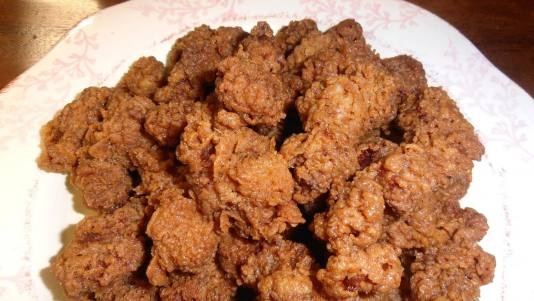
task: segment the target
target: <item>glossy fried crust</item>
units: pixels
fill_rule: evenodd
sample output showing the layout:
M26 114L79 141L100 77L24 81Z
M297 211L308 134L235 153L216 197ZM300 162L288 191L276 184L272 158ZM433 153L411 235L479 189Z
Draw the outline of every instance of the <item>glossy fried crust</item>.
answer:
M68 296L76 300L477 300L481 286L492 281L496 259L477 245L489 229L485 217L473 209L459 206L470 184L473 160L480 160L485 150L470 124L443 89L428 86L422 64L406 54L382 60L366 43L361 26L355 20L345 20L322 32L313 20L292 21L275 33L266 22L259 22L248 34L240 28L199 26L176 41L169 53L165 65L151 56L138 59L114 88L86 88L43 127L39 167L51 171L68 173L71 185L80 192L86 205L97 212L78 223L73 240L51 261L52 270Z

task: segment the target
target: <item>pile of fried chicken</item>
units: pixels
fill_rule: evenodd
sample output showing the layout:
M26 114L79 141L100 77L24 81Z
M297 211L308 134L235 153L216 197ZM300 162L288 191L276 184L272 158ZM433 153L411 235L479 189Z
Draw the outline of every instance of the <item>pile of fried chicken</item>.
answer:
M460 207L459 200L469 187L474 160L479 160L485 151L474 130L442 88L428 87L421 63L406 55L383 59L366 44L360 24L347 19L321 33L313 20L290 21L275 34L266 22L260 22L248 33L237 27L210 28L203 24L176 41L164 64L149 56L136 60L115 87L91 87L84 90L42 129L43 151L38 161L41 169L68 174L72 185L81 192L86 205L98 213L84 218L76 227L75 236L52 261L52 269L67 295L74 300L476 300L481 286L492 281L496 260L477 245L488 229L486 218L473 209Z

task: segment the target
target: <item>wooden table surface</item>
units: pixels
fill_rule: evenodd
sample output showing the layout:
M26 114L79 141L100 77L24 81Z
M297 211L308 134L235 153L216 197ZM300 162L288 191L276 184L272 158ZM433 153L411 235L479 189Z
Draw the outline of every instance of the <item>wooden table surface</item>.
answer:
M458 29L478 47L490 61L532 95L534 95L534 0L409 0L412 2L432 12L446 20ZM101 9L125 1L119 0L0 0L0 89L44 56L63 35L81 19Z

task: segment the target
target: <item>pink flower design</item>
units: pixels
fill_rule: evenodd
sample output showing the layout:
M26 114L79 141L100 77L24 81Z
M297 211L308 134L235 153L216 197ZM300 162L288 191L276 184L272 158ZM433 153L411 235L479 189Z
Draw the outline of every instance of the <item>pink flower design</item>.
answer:
M304 8L304 12L307 16L312 18L318 21L319 25L325 26L326 25L330 25L336 21L336 20L348 18L351 13L346 1L324 0L301 0L300 3ZM359 6L364 2L360 0L355 0L353 5Z
M35 75L28 74L19 78L13 86L25 89L24 94L27 94L29 90L35 89L39 91L64 91L70 89L70 81L86 77L97 80L101 78L101 74L95 71L93 65L96 60L90 53L98 48L97 39L97 34L88 35L83 29L76 31L74 35L67 37L64 41L66 45L73 45L73 52L66 56L61 58L56 58L52 63L52 67Z
M8 128L11 130L5 130L0 133L0 149L4 148L14 140L24 142L34 138L38 133L29 134L30 130L45 122L42 112L49 112L51 106L57 109L67 101L67 96L72 88L73 81L86 79L90 82L97 82L102 80L103 76L95 70L94 64L96 60L93 53L98 49L97 34L87 34L85 30L81 29L76 31L64 40L64 48L72 51L65 56L56 58L48 68L36 74L30 72L23 75L14 82L11 87L22 91L22 102L0 102L0 111L7 113L0 121L0 127L4 129Z
M519 118L515 112L520 109L518 102L516 88L511 82L503 82L496 79L495 84L499 85L500 89L494 94L494 98L500 100L494 110L494 114L500 116L500 120L496 122L492 128L492 132L493 136L489 138L494 141L498 141L508 149L514 147L521 151L530 159L534 159L534 152L526 148L524 145L528 140L525 130L528 126L527 122Z
M392 14L387 10L382 7L383 3L375 1L358 0L350 1L320 0L301 0L300 4L304 6L304 11L306 15L318 20L321 26L330 25L342 19L353 18L362 24L368 37L374 36L375 31L381 29L388 29L393 26L396 26L403 29L408 27L417 25L416 18L423 10L415 6L406 5L406 3L399 2L394 14Z
M408 27L417 25L416 18L421 12L420 8L407 6L400 2L396 11L395 9L396 15L392 15L388 10L382 8L382 3L378 2L372 2L365 5L367 13L361 16L361 18L365 23L365 31L370 35L374 35L375 30L381 29L386 30L394 26L404 29ZM351 2L352 11L356 13L362 9L358 6L358 2Z
M206 16L211 12L215 11L215 8L220 8L219 17L227 12L227 10L233 11L234 6L239 0L206 0L202 1L186 0L175 1L173 0L162 0L148 4L142 4L132 7L146 17L154 17L159 20L163 20L167 23L175 25L179 25L187 27L201 19L206 23Z
M479 110L488 116L493 123L490 131L482 134L485 143L497 143L507 149L515 148L531 159L534 158L534 154L523 145L529 140L525 132L528 126L527 122L519 117L516 112L520 109L516 86L512 82L503 80L497 76L487 77L491 68L491 63L479 52L475 50L470 54L462 56L455 43L449 40L448 46L444 53L450 63L444 66L442 77L446 86L451 87L456 86L460 88L455 96L457 100L470 100L458 103L460 106L464 106Z

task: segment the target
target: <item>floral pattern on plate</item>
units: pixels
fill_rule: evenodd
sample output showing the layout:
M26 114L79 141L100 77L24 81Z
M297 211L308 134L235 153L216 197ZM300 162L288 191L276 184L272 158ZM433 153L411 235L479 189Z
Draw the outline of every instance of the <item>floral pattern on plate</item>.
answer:
M3 200L0 204L0 239L7 245L0 252L3 259L0 265L0 300L44 300L64 298L48 267L49 262L72 233L72 227L81 217L84 210L68 190L64 176L40 171L34 162L39 152L39 128L83 88L92 85L113 84L136 57L154 54L161 60L175 39L195 26L205 23L214 27L224 24L249 28L259 20L267 20L275 28L293 19L308 17L315 18L322 29L345 18L354 18L362 24L368 41L384 58L406 52L423 62L430 84L444 87L457 102L461 110L474 125L486 148L485 157L475 167L472 185L462 204L476 208L487 216L490 230L482 245L498 259L494 282L482 288L481 300L521 300L534 299L534 287L528 283L534 264L529 258L532 247L529 230L534 227L534 222L529 215L532 210L531 173L534 168L534 104L531 97L492 65L469 41L450 25L425 10L403 1L391 0L378 1L366 0L337 1L333 0L287 0L278 2L243 0L157 0L133 0L104 10L82 21L44 58L0 92L0 181L4 186Z

